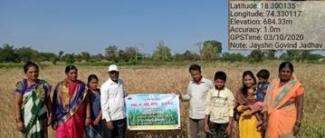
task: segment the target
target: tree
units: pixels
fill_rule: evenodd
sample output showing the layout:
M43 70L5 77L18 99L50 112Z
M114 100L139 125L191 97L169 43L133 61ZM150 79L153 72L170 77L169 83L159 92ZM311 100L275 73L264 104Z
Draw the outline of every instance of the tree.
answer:
M82 60L82 55L80 53L75 55L74 54L74 58L77 62L81 62L83 59Z
M167 46L163 43L165 42L159 42L157 47L153 54L153 56L152 56L154 60L163 61L170 61L172 58L171 49Z
M205 60L213 60L217 59L222 51L222 46L221 42L219 42L215 40L208 40L203 43L202 54L202 59Z
M198 42L194 44L198 47L199 50L199 54L201 60L202 58L202 51L203 53L202 48L203 50L202 46L202 42Z
M20 61L24 62L34 60L38 60L39 51L38 53L38 51L33 49L29 47L24 47L16 49L16 52L19 58L19 62Z
M91 61L100 61L106 58L102 55L104 54L97 54L95 55L91 55Z
M303 61L310 55L310 50L288 50L286 51L287 55L287 60L294 60L298 62Z
M290 60L289 56L287 52L285 52L281 54L279 58L282 60L285 60L290 61Z
M187 49L184 53L180 54L179 53L175 54L175 60L179 61L186 60L193 61L198 60L200 59L200 55L199 55L196 53L192 52L188 50Z
M58 60L59 62L59 58L57 57L51 57L50 60L53 65L56 65L57 63Z
M263 60L264 56L264 54L261 50L257 49L256 50L252 50L249 56L248 56L250 61L253 62L259 62Z
M264 56L268 59L275 59L275 56L276 50L265 50L264 52Z
M64 56L64 51L59 51L58 58L61 62L62 59L63 54Z
M89 61L91 57L90 53L84 51L80 53L81 59L87 61L88 62Z
M225 61L235 62L236 61L241 61L245 60L246 57L243 55L239 53L229 53L227 52L222 54L222 59Z
M121 48L118 53L119 53L118 56L119 54L119 59L121 59L125 61L132 61L136 62L138 54L138 49L135 47L128 47L123 50Z
M65 61L67 65L69 65L74 64L76 60L75 59L75 55L73 54L65 54L63 57L63 58Z
M138 49L135 47L129 47L125 48L124 52L125 50L125 56L127 60L133 60L131 59L136 60L137 60Z
M42 61L52 61L53 64L53 60L56 60L58 58L56 54L47 52L41 52L36 56L38 57L34 60L41 62Z
M122 60L126 61L126 54L124 50L122 49L121 48L118 52L118 56L120 60Z
M319 54L310 54L309 56L308 54L307 60L312 61L322 61L323 60L323 56Z
M286 51L288 58L287 56L288 60L292 61L290 60L293 60L299 61L300 60L299 56L300 56L301 51L297 50L288 50Z
M115 61L116 62L118 58L118 50L117 46L113 45L110 46L109 45L106 49L105 47L105 56L107 60Z
M307 60L319 60L323 57L322 56L317 54L313 54L311 50L288 50L280 56L280 59L284 60L288 60L290 61L294 60L298 62L301 62Z
M1 49L0 47L0 62L17 62L19 61L19 57L15 50L13 45L6 44L5 43Z

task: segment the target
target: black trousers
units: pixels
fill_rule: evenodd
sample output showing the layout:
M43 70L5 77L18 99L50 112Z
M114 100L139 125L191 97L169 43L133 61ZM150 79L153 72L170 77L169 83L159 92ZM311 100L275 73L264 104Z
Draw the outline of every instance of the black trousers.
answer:
M113 127L113 129L108 129L108 138L126 138L126 132L127 124L126 119L122 119L120 120L112 121Z
M224 124L220 124L211 122L209 122L209 128L212 134L208 134L208 138L228 138L228 136L225 131L226 131L226 129L228 125L228 123Z

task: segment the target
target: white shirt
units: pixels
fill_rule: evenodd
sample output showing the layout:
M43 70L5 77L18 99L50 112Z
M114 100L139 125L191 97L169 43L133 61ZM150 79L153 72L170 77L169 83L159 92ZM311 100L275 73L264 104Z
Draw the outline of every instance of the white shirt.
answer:
M114 121L126 118L126 116L125 103L124 98L126 94L124 90L124 84L122 80L120 79L119 78L118 83L115 82L110 79L109 79L101 86L100 90L101 94L100 99L102 112L103 118L104 119L108 122L109 121Z
M206 97L209 90L213 88L213 82L205 78L202 78L200 82L198 83L194 82L193 80L189 82L187 89L187 94L182 97L185 100L189 100L190 105L189 110L189 117L193 119L203 119L205 118L206 102Z
M221 89L223 90L218 90L214 88L208 92L206 103L207 101L206 115L210 115L210 121L216 123L228 123L229 121L229 117L233 117L234 101L234 97L232 92L227 88Z

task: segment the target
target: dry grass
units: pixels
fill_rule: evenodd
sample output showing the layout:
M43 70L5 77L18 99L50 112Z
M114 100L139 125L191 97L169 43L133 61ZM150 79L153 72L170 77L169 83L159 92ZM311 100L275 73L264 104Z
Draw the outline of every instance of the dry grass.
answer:
M302 82L305 88L305 116L302 129L300 133L301 137L314 137L325 136L325 115L324 117L325 109L325 99L325 93L323 92L325 88L325 65L321 65L300 63L295 63L295 74ZM178 91L184 93L190 77L188 71L187 66L178 67L160 66L154 67L124 67L121 71L121 78L125 81L127 90L129 93L142 92L176 92ZM14 69L0 69L0 100L3 104L0 104L0 117L2 120L0 123L0 137L20 137L19 133L15 131L14 110L13 102L14 102L13 92L16 82L25 76L22 69L12 68ZM279 62L272 62L256 64L240 63L221 63L223 62L207 65L203 69L203 73L205 77L212 79L215 71L222 70L227 73L228 77L227 87L235 92L240 85L241 77L241 73L246 70L251 70L256 73L259 69L266 68L270 70L273 78L276 75ZM187 103L182 103L182 130L178 131L172 131L164 132L160 131L142 132L134 132L130 133L129 137L186 137ZM54 85L65 77L63 66L52 66L50 67L42 68L40 78L47 80L50 84ZM79 77L81 80L85 80L89 74L94 73L100 77L101 83L107 78L106 67L79 67ZM54 136L52 130L50 133L50 137Z

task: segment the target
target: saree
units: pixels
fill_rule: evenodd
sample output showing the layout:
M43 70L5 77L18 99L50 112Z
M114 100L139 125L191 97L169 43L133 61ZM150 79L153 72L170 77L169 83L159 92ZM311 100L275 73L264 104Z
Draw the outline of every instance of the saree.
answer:
M21 109L21 113L22 119L24 126L23 135L24 137L35 138L43 138L47 137L47 108L46 103L49 96L50 88L50 86L46 81L42 80L37 80L35 84L28 86L27 81L26 79L23 80L18 82L16 86L16 92L17 92L23 95L23 101Z
M281 80L277 79L271 83L271 85L268 90L266 96L264 109L268 114L268 126L266 132L266 137L269 138L279 138L294 137L293 130L296 121L297 115L297 110L295 104L295 98L301 95L303 95L304 91L302 86L300 82L295 79L290 80L290 81L282 86L280 86L280 81Z
M84 134L85 127L86 107L86 105L85 100L87 95L86 88L85 84L82 82L78 80L74 82L68 82L68 80L64 80L64 81L58 83L55 90L53 94L53 109L55 124L57 126L56 131L56 138L83 138Z
M247 110L243 110L243 107L251 104L252 106L254 103L248 99L239 91L238 91L236 95L236 101L237 105L236 109L238 113L239 112L238 126L239 130L239 137L242 138L262 138L262 132L257 129L258 121L255 115L254 114L250 115L244 115L244 112Z

